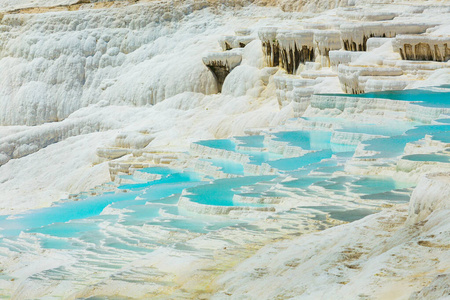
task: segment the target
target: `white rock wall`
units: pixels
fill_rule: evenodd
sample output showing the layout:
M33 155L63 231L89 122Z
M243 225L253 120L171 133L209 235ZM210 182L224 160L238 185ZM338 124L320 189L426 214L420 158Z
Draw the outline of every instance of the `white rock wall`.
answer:
M174 9L169 5L137 5L115 10L91 10L30 15L6 15L1 22L0 43L0 85L6 87L0 91L0 125L15 125L20 124L33 125L62 120L79 108L104 100L111 104L143 105L156 103L176 94L187 91L209 94L216 91L214 78L201 61L201 55L204 49L218 45L216 37L207 37L220 25L207 10L195 11L188 5ZM194 18L198 21L190 21Z

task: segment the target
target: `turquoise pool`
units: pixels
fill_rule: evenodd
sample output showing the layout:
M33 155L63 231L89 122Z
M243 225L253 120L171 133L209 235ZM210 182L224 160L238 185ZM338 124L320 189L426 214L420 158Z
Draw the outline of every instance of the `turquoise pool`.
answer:
M97 196L90 196L86 193L77 201L67 200L61 201L50 207L12 216L0 216L0 246L18 252L29 251L17 241L25 240L38 243L42 248L59 249L66 251L83 250L102 255L114 251L148 253L162 245L170 245L177 249L189 249L189 245L180 240L167 238L178 233L185 236L191 233L202 234L230 226L256 230L249 219L197 214L177 205L182 194L197 204L218 206L259 207L274 206L278 204L265 204L264 198L287 198L292 202L295 196L308 198L310 202L330 200L334 205L315 205L294 207L294 212L278 212L271 217L276 218L295 213L310 213L323 220L327 216L338 220L352 222L377 211L376 206L380 203L408 202L413 184L399 181L389 177L352 175L346 168L347 162L353 158L357 146L331 143L332 130L284 130L272 133L273 141L286 143L312 152L296 157L285 157L281 154L272 153L265 148L264 135L241 136L225 139L200 141L195 143L208 147L248 155L251 164L264 167L245 166L259 174L249 174L244 172L244 164L232 160L206 156L195 158L209 162L233 178L215 179L199 170L180 170L163 167L143 168L140 172L160 175L160 179L149 181L129 175L120 175L127 183L116 187L113 192L106 192ZM336 123L340 131L385 136L364 141L366 150L379 152L374 156L361 157L386 159L387 164L402 156L407 143L418 141L429 135L435 140L450 143L450 120L444 117L429 126L402 120L376 124L355 123L330 117L303 118L312 122ZM386 97L390 99L410 101L421 101L420 105L448 107L448 94L436 91L416 90L417 91L390 92L356 95L354 97ZM445 152L436 154L419 154L403 156L403 159L414 161L430 161L446 164L450 162ZM364 199L364 207L360 207L354 203ZM116 264L104 267L117 268Z

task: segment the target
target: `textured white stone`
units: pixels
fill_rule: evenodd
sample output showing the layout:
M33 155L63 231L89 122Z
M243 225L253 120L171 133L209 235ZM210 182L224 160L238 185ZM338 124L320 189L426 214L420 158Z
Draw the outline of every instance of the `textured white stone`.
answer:
M363 76L399 76L403 74L403 72L401 69L392 67L374 67L354 66L350 66L340 65L338 68L338 74L342 89L347 93L357 94L365 92L365 83L362 79Z
M160 176L139 172L139 168L161 165L198 170L204 176L231 178L203 158L226 158L243 164L245 173L280 175L280 171L265 163L260 166L249 164L249 155L192 144L192 157L186 154L192 142L202 139L225 138L246 133L267 134L267 147L288 157L302 156L309 151L271 139L268 127L284 124L279 130L304 129L333 131L332 142L358 146L356 154L376 154L365 149L361 142L375 136L341 131L342 122L399 126L403 122L417 121L427 123L450 114L450 109L419 106L403 101L313 95L342 92L336 70L340 64L342 81L349 87L362 91L445 84L450 82L448 63L403 61L383 39L371 38L367 41L368 52L332 51L340 48L339 31L344 18L352 19L354 33L347 33L356 41L372 35L401 33L403 23L407 31L424 29L429 22L448 22L449 10L442 1L413 2L381 1L391 4L383 6L377 0L351 1L318 0L304 1L264 1L284 8L305 9L306 15L283 11L278 8L240 7L248 1L211 0L141 1L137 3L118 1L116 7L96 9L89 3L79 11L57 11L40 14L13 14L4 16L0 28L0 214L12 214L47 206L74 193L99 193L108 190L100 185L111 180L118 184L131 183L123 174L134 174L139 181L158 180ZM146 224L131 229L162 246L144 257L125 249L112 253L76 252L82 259L75 259L71 250L45 249L38 245L39 234L23 233L13 245L24 250L13 255L0 246L0 262L3 275L0 279L0 294L19 299L55 298L124 297L146 298L170 295L174 298L209 298L218 290L217 298L273 299L277 298L345 299L357 297L431 299L448 296L449 245L448 173L425 176L415 190L408 215L404 206L398 205L354 223L310 234L326 223L311 219L313 214L282 213L283 209L319 205L345 205L352 208L369 207L353 194L337 198L303 197L289 193L287 197L234 196L239 202L276 204L276 208L233 209L196 204L185 197L181 198L179 220L197 213L223 214L223 220L245 220L260 230L234 226L202 235L185 230L173 231ZM354 158L339 174L387 175L415 181L424 173L448 170L438 164L399 161L390 165L372 158L361 160ZM295 49L301 45L314 48L315 57L298 66L297 75L286 75L275 60L274 49ZM201 61L206 54L207 62L214 58L234 67L224 82L222 94L218 94L215 78ZM66 1L0 0L0 8L9 9L70 4ZM241 59L221 53L217 41L223 36L235 46L248 42L240 51ZM427 139L421 148L408 144L405 153L440 151L449 147ZM115 226L99 222L101 233L122 236L124 240L133 238L122 224ZM427 28L425 36L445 40L449 27ZM121 269L102 268L110 256L124 264ZM102 214L121 218L128 211L107 207ZM53 272L76 276L76 280L61 280L61 276L38 277ZM83 269L78 262L91 259L99 265ZM386 20L395 16L393 22L376 22L374 29L365 21ZM316 118L286 121L295 115ZM161 208L161 218L176 218ZM313 32L314 38L306 37L298 32ZM327 9L351 5L344 11ZM331 70L325 59L328 46ZM320 15L309 12L327 10Z
M342 48L341 42L340 31L336 30L330 31L332 30L318 30L320 31L315 31L314 36L314 42L317 48L318 52L318 59L323 67L330 67L331 65L330 61L329 52L333 50L338 50Z

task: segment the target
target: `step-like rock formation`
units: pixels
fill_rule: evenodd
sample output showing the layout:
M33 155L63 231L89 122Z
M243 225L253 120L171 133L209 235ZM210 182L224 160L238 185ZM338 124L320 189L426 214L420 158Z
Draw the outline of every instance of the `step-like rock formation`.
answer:
M400 14L398 12L386 11L369 11L361 9L349 8L345 8L343 9L337 10L337 16L350 20L365 21L383 21L392 20Z
M338 75L342 90L347 93L356 94L365 93L365 81L367 81L367 76L399 76L403 74L403 72L401 69L392 67L373 67L355 66L339 65L338 70Z
M303 94L300 91L312 86L318 83L318 81L311 79L304 79L287 76L275 76L274 81L276 88L276 93L278 101L281 107L285 106L292 102L295 102L296 97L294 91L297 90L297 95Z
M367 51L371 51L384 45L385 44L393 41L393 38L385 38L373 37L368 39L366 44L367 50Z
M335 51L331 50L329 53L330 63L330 65L333 71L337 71L338 66L342 64L348 64L352 62L357 60L362 54L363 56L363 52L345 51L341 50L339 51Z

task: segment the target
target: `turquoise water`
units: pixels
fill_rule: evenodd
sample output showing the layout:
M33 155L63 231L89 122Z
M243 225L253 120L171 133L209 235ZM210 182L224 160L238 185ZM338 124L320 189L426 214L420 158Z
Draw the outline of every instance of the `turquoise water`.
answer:
M390 177L374 176L369 177L364 177L356 181L352 182L353 186L350 190L355 193L368 195L372 194L388 192L397 189L401 189L411 187L415 184L404 182L399 182Z
M409 202L410 198L410 193L401 193L390 191L387 192L370 194L361 196L362 199L373 200L381 200L385 201L394 202L404 203Z
M151 174L157 174L166 176L167 175L173 174L179 172L173 169L162 167L147 167L149 168L144 168L139 171Z
M426 161L433 162L450 163L450 157L448 156L436 154L415 154L413 155L408 155L403 157L403 159L413 161Z
M342 221L347 222L352 222L363 218L368 215L372 214L377 211L363 208L353 209L348 209L344 207L340 206L305 206L304 209L312 209L320 211L328 214L331 218Z
M435 140L440 141L444 143L450 143L450 133L448 130L447 132L443 132L437 133L432 134L432 139Z
M252 136L239 136L233 137L239 142L239 146L252 147L256 148L260 148L264 147L264 136L262 135L254 135Z
M403 134L414 126L419 125L418 123L405 121L390 120L383 124L351 124L345 123L347 124L342 125L342 129L336 130L339 131L357 133L361 133L373 135L394 136L402 135Z
M337 177L332 177L327 179L323 181L316 182L314 185L322 187L326 189L334 192L337 191L345 191L348 189L348 185L357 179L355 178L357 177L349 176L339 176Z
M299 157L281 159L267 162L269 165L279 170L284 171L289 171L296 170L300 168L304 167L310 164L319 162L324 159L331 158L332 154L332 150L320 150L322 151L311 152Z
M239 153L249 155L249 159L250 159L249 163L252 164L257 165L261 165L261 164L272 160L279 159L283 157L282 155L269 152L259 152L243 151L239 151Z
M74 221L70 221L66 223L56 223L49 225L43 226L39 228L34 228L27 231L37 233L48 234L57 237L81 237L84 233L97 230L99 229L98 224L94 223L86 222Z
M387 157L385 158L395 157L401 155L407 143L417 141L424 138L427 134L437 138L434 139L442 139L443 141L450 140L450 125L421 125L423 126L418 126L405 132L405 134L388 138L378 138L369 140L364 142L367 146L364 148L367 150L380 152L380 153L370 157L374 158L380 158Z
M441 119L435 120L435 122L446 124L450 124L450 118L445 118Z
M212 148L219 149L221 149L229 151L235 151L236 147L236 144L232 141L228 139L218 139L216 140L206 140L195 142L197 144Z
M285 142L289 145L315 151L298 157L288 157L267 151L264 147L264 136L239 136L232 139L208 140L196 142L201 145L248 155L252 164L260 165L266 163L278 170L277 175L267 175L245 174L243 164L229 160L206 157L199 158L210 162L225 173L239 176L231 179L217 179L208 177L200 171L180 170L161 167L144 168L141 172L161 175L160 179L147 182L129 175L120 175L131 183L119 185L115 191L92 197L85 193L76 201L63 200L51 207L33 210L14 216L0 216L0 247L6 244L15 251L29 251L13 242L23 238L20 233L25 232L44 248L68 250L83 249L103 254L112 249L146 253L161 245L172 245L177 249L188 249L189 245L177 240L167 240L168 233L187 232L203 234L229 226L259 230L256 226L249 225L248 220L197 214L177 206L182 192L191 193L185 196L202 205L264 207L278 205L258 203L258 199L268 197L288 197L293 194L312 199L329 199L343 205L313 206L301 207L299 211L314 211L318 218L325 219L325 214L334 219L351 222L377 211L370 206L388 202L408 202L413 184L405 182L399 182L390 177L345 175L336 172L345 170L345 164L354 154L356 146L331 143L332 132L325 130L293 130L274 133L273 140ZM450 119L444 118L436 121L436 125L426 125L405 121L389 121L381 125L356 123L330 117L304 118L309 121L340 123L341 131L386 136L365 141L366 149L380 153L367 158L388 158L401 157L406 143L417 141L430 134L434 140L450 143ZM391 99L410 101L422 101L420 105L448 107L448 94L435 91L419 90L415 91L377 93L354 96L361 97L387 97ZM402 157L414 161L432 161L440 163L450 163L449 157L442 154L417 154ZM350 209L345 202L349 195L356 203L360 197L365 200L364 207ZM232 198L236 195L255 198L255 203L241 203ZM252 148L256 151L242 151L237 146ZM159 239L158 230L166 232Z
M176 172L165 175L166 176L158 180L153 181L149 182L133 184L127 184L119 186L118 188L124 190L138 190L155 185L170 184L174 184L182 182L187 182L200 181L198 174L191 172L174 173ZM158 172L154 174L159 174Z
M248 186L255 185L256 183L269 181L277 177L275 176L248 176L240 178L220 179L210 184L200 186L188 189L186 190L193 195L186 196L194 202L205 205L226 206L252 206L252 204L243 203L245 204L233 202L233 196L244 186Z
M331 152L332 150L333 154L346 153L354 153L357 147L357 145L349 145L332 143L330 144Z
M133 193L120 193L116 194L108 193L107 194L80 201L74 201L63 203L47 208L33 210L23 214L16 215L14 219L8 219L0 221L0 228L3 228L0 232L3 236L14 236L20 234L20 232L47 225L54 223L63 223L75 219L80 219L98 215L102 212L105 207L112 203L129 199L137 195Z
M317 182L322 181L327 178L323 177L308 176L306 177L305 177L298 179L287 181L281 183L283 186L291 188L297 188L304 189Z
M322 150L331 148L330 143L332 133L328 131L288 131L273 133L276 138L272 139L276 141L288 142L288 145L299 147L305 150Z
M441 91L436 91L428 89L420 89L400 90L377 92L368 93L360 94L326 94L324 95L343 96L347 97L370 98L380 98L393 100L408 101L420 102L420 105L430 107L450 107L450 92L447 85L444 85L439 87L440 88L446 89Z
M100 215L107 206L118 209L131 208L139 206L138 210L134 216L137 220L142 214L145 218L152 218L158 216L159 207L148 208L143 206L149 201L156 200L168 197L175 194L180 194L184 189L206 183L200 181L197 175L191 172L175 173L175 170L168 170L160 168L146 170L149 172L158 172L154 174L165 174L164 178L146 183L130 184L119 186L119 190L126 190L129 192L115 193L106 193L100 196L92 197L78 201L68 201L46 208L33 210L26 213L17 215L12 218L4 218L0 220L0 234L3 236L15 236L23 232L37 232L59 236L77 236L84 227L80 225L75 228L69 221L89 218ZM139 196L138 200L135 199Z
M207 161L209 161L215 166L220 168L221 171L228 174L243 175L244 175L244 169L242 164L232 161L228 160L212 159L211 159Z

